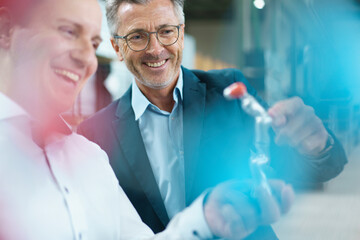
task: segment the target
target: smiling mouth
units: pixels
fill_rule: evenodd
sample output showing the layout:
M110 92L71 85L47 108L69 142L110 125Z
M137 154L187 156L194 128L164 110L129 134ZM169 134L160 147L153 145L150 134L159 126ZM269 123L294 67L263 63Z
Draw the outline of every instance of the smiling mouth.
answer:
M148 62L144 63L149 67L156 68L163 66L166 62L166 60L164 60L159 62L153 63Z
M59 75L66 78L66 79L71 80L71 81L76 83L80 80L80 76L74 73L64 70L59 69L55 69L54 72Z

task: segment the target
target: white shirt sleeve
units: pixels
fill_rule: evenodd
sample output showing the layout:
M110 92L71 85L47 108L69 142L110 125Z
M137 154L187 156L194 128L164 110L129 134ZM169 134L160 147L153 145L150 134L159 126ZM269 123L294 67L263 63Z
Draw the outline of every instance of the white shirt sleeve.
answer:
M157 234L151 239L156 240L166 240L168 239L181 240L185 239L188 240L211 239L213 236L211 231L205 219L203 207L203 203L205 194L203 194L195 200L191 205L179 213L175 215L168 225L166 229L162 232Z
M154 234L150 228L144 223L142 221L136 210L133 206L130 201L121 187L119 187L120 197L119 207L120 209L119 213L120 215L120 240L134 240L147 239L151 238Z
M175 215L163 232L154 235L150 228L144 223L142 221L140 217L122 189L120 188L120 230L120 239L127 240L137 239L166 240L170 239L175 240L184 240L182 239L190 240L209 239L213 236L208 226L204 216L203 203L205 194L203 194L199 197L188 207L181 212Z

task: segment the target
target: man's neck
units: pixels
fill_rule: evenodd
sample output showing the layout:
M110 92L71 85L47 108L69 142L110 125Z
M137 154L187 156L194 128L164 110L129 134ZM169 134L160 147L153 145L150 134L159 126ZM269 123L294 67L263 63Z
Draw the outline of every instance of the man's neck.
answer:
M30 115L32 119L44 128L49 128L52 124L54 119L58 117L58 115L49 108L44 105L44 102L39 99L36 98L36 94L33 94L27 98L26 95L14 90L10 86L7 96L17 103L20 106Z
M160 89L154 89L138 83L138 81L136 81L137 84L140 90L149 101L160 109L164 111L171 112L174 106L175 102L173 96L173 92L178 80L178 79L174 81L170 84L170 85L164 88Z

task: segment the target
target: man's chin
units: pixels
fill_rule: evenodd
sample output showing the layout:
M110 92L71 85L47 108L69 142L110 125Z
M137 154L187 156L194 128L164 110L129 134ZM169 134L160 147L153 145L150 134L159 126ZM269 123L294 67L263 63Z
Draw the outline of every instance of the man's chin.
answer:
M75 101L76 100L69 99L66 101L59 102L57 98L56 100L51 103L53 104L49 104L47 107L49 111L50 112L54 115L59 115L66 112L70 111L74 105Z
M149 80L151 81L147 80L139 80L140 83L145 86L152 89L157 89L157 90L166 88L167 87L173 82L173 80L167 81L162 81L158 80L160 81Z

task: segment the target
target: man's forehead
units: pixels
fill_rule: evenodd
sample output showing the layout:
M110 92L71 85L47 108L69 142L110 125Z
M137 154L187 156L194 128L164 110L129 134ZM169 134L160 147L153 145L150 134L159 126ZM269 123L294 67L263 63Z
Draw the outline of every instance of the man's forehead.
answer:
M19 22L26 21L27 17L32 14L32 12L37 5L38 7L38 3L44 0L0 0L0 7L7 7L11 13L12 18L17 22Z
M101 17L102 15L100 7L97 0L41 0L34 0L37 1L37 6L33 8L32 12L30 14L34 17L32 18L41 21L50 21L58 19L65 19L72 20L80 25L85 24L93 24L101 26ZM89 13L92 16L89 19Z
M173 3L169 0L153 0L142 4L136 3L134 3L124 2L119 5L118 12L118 16L122 17L121 16L129 14L136 14L141 12L150 13L161 12L168 11L173 9Z
M145 23L149 21L158 22L164 22L159 25L168 24L169 19L174 19L175 15L173 4L170 0L160 0L158 1L151 1L145 4L136 4L132 3L124 2L119 6L118 13L119 20L121 25L134 25L137 27L141 27L141 23L141 22ZM140 26L136 26L136 25L140 25Z

